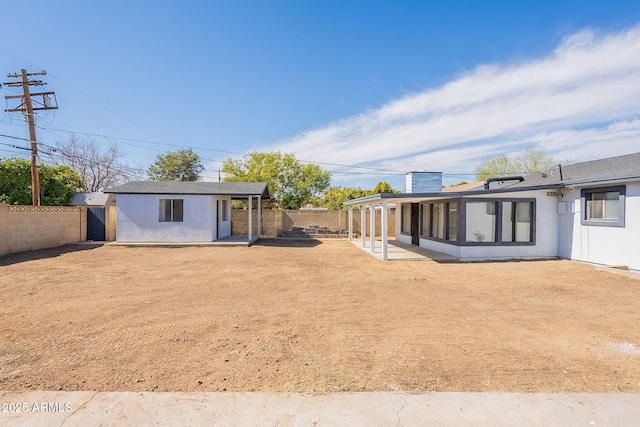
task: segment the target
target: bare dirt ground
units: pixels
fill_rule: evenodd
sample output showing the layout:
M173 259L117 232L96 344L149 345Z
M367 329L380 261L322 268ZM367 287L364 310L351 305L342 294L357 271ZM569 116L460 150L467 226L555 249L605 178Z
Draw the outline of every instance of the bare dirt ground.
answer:
M299 246L279 242L240 247L145 248L73 246L0 257L0 390L195 391L274 391L307 392L362 391L640 392L640 281L595 270L593 266L567 261L513 262L470 264L440 264L428 261L380 262L345 241L326 241L320 244Z

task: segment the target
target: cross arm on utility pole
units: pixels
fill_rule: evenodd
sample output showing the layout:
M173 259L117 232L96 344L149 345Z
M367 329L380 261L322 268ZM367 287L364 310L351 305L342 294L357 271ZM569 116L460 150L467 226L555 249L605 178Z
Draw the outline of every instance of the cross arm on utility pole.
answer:
M23 87L23 94L15 96L5 96L5 99L21 99L22 101L19 107L5 109L6 112L21 112L26 118L29 129L31 152L32 197L32 203L35 207L40 205L40 193L39 166L38 150L36 137L34 111L43 110L57 109L57 103L54 92L30 93L29 86L43 86L47 83L40 80L29 80L29 77L42 75L46 75L46 71L42 71L33 73L27 73L25 69L21 69L21 73L7 74L7 78L20 78L22 81L3 83L8 87ZM42 102L31 100L34 97L42 96ZM35 101L36 106L32 105Z

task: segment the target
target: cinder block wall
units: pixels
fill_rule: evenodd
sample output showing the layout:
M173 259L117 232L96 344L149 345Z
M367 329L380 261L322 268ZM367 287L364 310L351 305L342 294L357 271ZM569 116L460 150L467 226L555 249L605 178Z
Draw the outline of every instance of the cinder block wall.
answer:
M288 210L283 212L282 226L283 230L290 230L294 227L307 228L312 225L327 227L338 227L348 230L348 212L343 210L327 211L310 211Z
M312 225L324 227L340 227L348 231L348 211L344 210L328 211L307 211L285 210L266 210L262 212L262 236L267 237L276 237L280 236L283 230L287 231L291 230L295 227L303 228L307 228ZM232 235L246 235L248 232L248 213L246 210L234 209L231 216L232 224ZM395 236L395 212L391 211L389 215L389 223L388 230L390 238ZM353 228L354 232L359 234L360 230L360 211L353 211ZM379 210L376 214L376 235L381 236L381 216ZM254 234L257 229L257 213L255 210L252 215ZM367 236L369 233L369 216L367 213Z
M115 206L106 206L105 213L105 232L106 234L105 239L108 241L116 241L116 214L117 210ZM86 214L85 216L85 222L86 220ZM86 231L86 225L85 228ZM86 241L86 235L85 238Z
M0 204L0 254L5 254L24 251L55 247L86 240L86 207L44 207L20 206Z
M0 255L9 253L8 246L9 231L8 226L8 205L4 204L0 204Z

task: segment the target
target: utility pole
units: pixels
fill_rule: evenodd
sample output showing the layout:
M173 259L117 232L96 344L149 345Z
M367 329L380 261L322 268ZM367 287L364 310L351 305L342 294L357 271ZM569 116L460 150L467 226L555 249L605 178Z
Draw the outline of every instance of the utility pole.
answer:
M31 156L32 196L32 206L40 206L40 198L39 161L35 127L34 111L43 110L58 109L54 92L30 93L29 86L43 86L47 84L40 80L29 80L29 77L42 75L46 75L46 71L31 73L27 73L25 69L22 69L20 74L8 74L6 78L21 78L21 81L3 83L7 87L22 87L23 91L23 95L4 96L6 100L15 99L20 99L21 103L18 107L5 109L4 112L21 112L26 118L29 128ZM42 101L32 99L32 98L42 96Z

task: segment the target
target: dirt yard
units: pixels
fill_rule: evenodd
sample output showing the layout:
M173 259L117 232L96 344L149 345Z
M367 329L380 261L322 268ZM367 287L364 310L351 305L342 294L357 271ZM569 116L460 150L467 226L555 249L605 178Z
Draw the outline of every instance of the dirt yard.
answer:
M145 248L73 246L0 257L0 390L195 391L273 391L306 392L366 391L615 392L640 392L640 281L595 270L593 266L567 261L513 262L470 264L440 264L428 261L381 262L345 241L328 241L314 245L264 243L251 247Z

